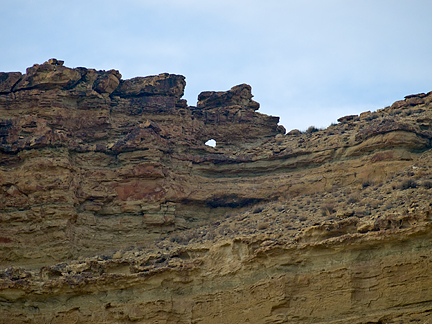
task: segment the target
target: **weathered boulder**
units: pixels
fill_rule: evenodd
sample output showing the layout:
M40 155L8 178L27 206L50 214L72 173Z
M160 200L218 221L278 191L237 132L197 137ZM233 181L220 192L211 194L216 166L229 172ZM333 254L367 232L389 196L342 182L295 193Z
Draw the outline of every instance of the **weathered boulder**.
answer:
M238 106L242 108L248 108L254 110L259 110L259 103L252 100L251 86L246 84L241 84L231 88L230 90L225 92L221 91L220 92L210 91L203 92L199 94L198 99L197 107L203 109L208 109L217 107Z
M156 76L140 77L122 81L118 89L115 94L126 98L144 96L152 96L156 95L165 96L172 96L179 99L183 96L186 83L184 76L165 73Z
M72 88L81 79L82 75L79 70L69 68L53 63L46 62L41 65L36 64L26 70L26 73L20 81L15 87L14 91L35 88L42 89L65 89Z
M100 93L106 93L111 94L119 85L121 77L121 74L116 70L110 70L98 76L97 80L95 82L94 86L94 90Z

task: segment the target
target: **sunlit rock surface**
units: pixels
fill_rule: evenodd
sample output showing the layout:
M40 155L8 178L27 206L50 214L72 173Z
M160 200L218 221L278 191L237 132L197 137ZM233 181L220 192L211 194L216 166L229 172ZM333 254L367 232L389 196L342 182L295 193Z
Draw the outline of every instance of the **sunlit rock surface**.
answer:
M338 123L321 130L311 127L305 132L294 130L286 133L278 118L259 113L250 85L240 84L225 92L205 91L198 96L197 106L190 106L182 97L186 83L184 76L167 74L122 80L120 72L65 67L63 61L52 59L45 63L28 68L26 74L0 72L0 323L399 323L432 321L432 277L427 270L431 261L432 115L432 93L411 95L379 111L341 117ZM216 141L216 146L205 145L210 138Z

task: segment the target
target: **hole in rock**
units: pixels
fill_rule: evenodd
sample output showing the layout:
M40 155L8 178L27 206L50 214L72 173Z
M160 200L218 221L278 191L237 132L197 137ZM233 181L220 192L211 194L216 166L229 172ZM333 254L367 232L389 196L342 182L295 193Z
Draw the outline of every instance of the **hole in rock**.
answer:
M216 141L213 139L208 140L206 143L205 141L205 145L213 147L217 146L216 145Z

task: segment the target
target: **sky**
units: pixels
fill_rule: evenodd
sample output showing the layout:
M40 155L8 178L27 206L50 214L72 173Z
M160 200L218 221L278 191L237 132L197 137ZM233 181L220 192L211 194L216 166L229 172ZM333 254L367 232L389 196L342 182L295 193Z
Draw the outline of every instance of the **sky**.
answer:
M37 0L1 0L0 39L0 72L25 72L26 68L54 57L65 62L65 66L94 68L98 70L118 69L125 79L167 72L186 76L185 98L191 106L196 105L198 94L203 91L225 91L238 84L246 83L251 85L254 98L261 106L258 112L280 117L280 123L288 130L295 129L306 130L309 126L326 127L342 116L380 109L407 95L432 91L432 0L426 0L207 0L85 0Z

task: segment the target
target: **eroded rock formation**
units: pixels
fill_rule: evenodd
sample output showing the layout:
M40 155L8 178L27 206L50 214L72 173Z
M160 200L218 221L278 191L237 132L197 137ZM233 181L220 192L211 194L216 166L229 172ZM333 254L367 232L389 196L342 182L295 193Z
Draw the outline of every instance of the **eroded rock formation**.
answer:
M3 191L0 202L6 224L9 220L18 227L6 226L3 236L10 248L2 249L0 264L7 265L13 260L28 264L44 264L47 259L60 261L112 248L126 247L139 241L152 241L163 232L192 227L215 214L223 214L212 207L230 208L249 204L255 198L233 198L233 194L225 195L223 185L219 185L219 194L198 190L202 186L210 190L218 189L207 183L207 179L195 175L194 166L230 161L237 147L256 145L284 131L278 124L278 118L257 114L258 104L252 100L251 86L239 85L226 92L200 94L199 108L189 107L181 98L186 84L183 76L166 74L122 80L119 71L98 71L82 68L71 69L53 59L41 65L36 65L28 69L26 74L8 73L2 77L0 158L2 162L1 178ZM223 153L203 145L209 138L215 138ZM34 235L34 230L44 235Z
M322 130L311 127L305 132L291 131L287 134L276 118L258 113L259 104L252 100L251 86L242 84L224 92L204 92L199 95L197 106L190 106L182 99L185 83L184 76L168 74L122 80L119 72L65 67L62 61L52 59L45 63L28 68L26 73L0 73L0 323L395 323L431 320L432 292L428 267L431 260L431 181L432 93L412 95L384 109L340 118L339 123ZM203 144L211 137L218 142L215 148Z

